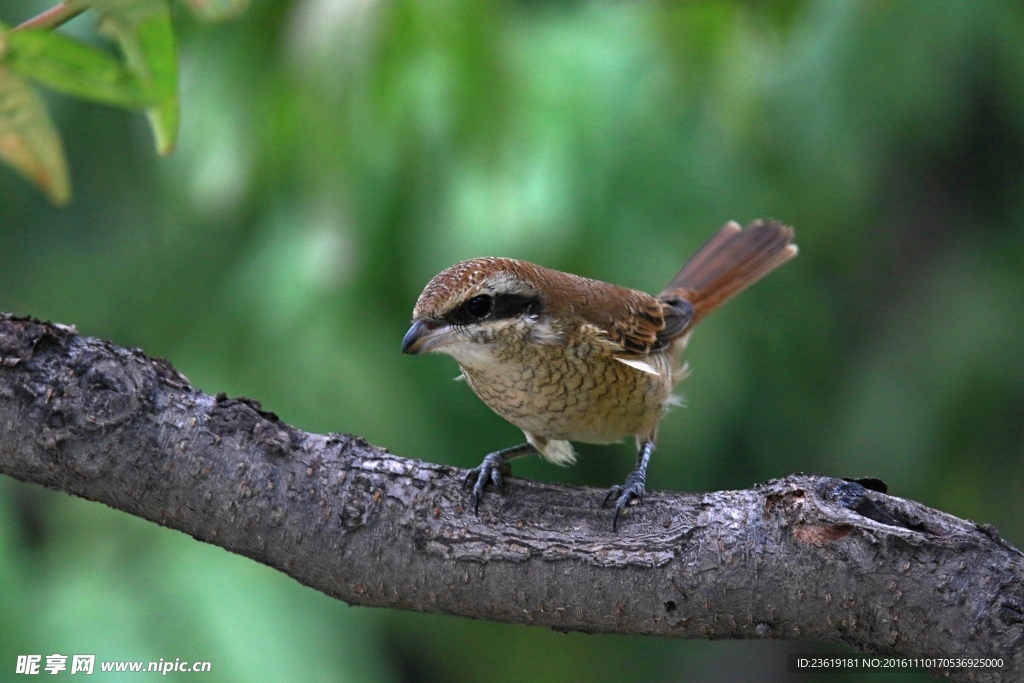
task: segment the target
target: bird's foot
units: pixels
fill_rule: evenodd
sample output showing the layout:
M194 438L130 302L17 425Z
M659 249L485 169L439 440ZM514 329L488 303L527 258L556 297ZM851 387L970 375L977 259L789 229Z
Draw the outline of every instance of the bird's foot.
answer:
M642 504L645 493L645 473L639 470L635 470L628 475L624 484L611 487L602 504L604 508L612 498L616 498L615 511L613 517L613 531L617 531L617 521L620 514L634 499L638 504Z
M462 486L467 486L475 479L472 491L472 499L474 514L478 514L479 503L488 484L492 484L499 490L503 490L503 476L510 475L510 467L500 452L487 454L479 466L469 470Z

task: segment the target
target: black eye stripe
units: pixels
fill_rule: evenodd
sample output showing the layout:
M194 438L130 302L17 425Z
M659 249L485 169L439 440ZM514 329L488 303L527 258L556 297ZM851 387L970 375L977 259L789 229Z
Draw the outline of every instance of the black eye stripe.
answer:
M492 308L491 317L499 319L514 317L520 315L529 315L538 313L540 310L540 297L521 294L499 294L494 297Z
M464 326L475 324L483 320L495 320L512 318L521 315L532 315L538 313L541 309L540 299L536 296L523 294L505 294L491 295L489 308L482 316L477 314L485 308L480 300L484 295L473 297L461 304L444 316L445 323Z

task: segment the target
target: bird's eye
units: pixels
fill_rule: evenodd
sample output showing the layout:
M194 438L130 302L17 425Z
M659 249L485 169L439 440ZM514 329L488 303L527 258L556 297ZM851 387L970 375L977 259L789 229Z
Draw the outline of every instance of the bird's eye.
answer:
M471 315L478 318L482 318L490 312L492 303L491 297L487 295L481 295L473 298L465 304L465 310Z

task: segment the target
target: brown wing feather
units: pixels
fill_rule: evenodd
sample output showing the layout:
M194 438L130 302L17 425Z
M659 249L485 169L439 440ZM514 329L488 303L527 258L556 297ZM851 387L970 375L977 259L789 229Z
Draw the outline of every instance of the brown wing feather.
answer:
M597 321L594 316L587 316L608 333L609 337L630 354L643 355L660 346L659 334L665 327L662 305L654 297L639 291L627 290L628 294L619 304L619 310L600 309Z
M775 220L757 220L742 229L735 221L725 224L692 256L657 298L642 292L582 278L583 289L590 294L577 309L579 315L602 330L629 355L640 355L663 349L690 330L693 325L726 301L796 255L797 247L792 244L793 229Z
M663 304L649 294L604 282L544 269L544 274L548 280L547 291L563 290L548 301L557 302L571 310L561 311L563 319L577 316L605 333L609 341L620 347L624 355L643 355L664 345L659 335L665 328Z

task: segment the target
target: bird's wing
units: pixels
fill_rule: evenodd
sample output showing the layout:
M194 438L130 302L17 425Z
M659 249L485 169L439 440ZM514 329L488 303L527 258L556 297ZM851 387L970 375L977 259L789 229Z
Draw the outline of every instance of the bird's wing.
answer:
M599 330L628 357L642 356L665 347L661 337L666 327L665 305L646 293L603 283L594 283L599 286L590 289L591 296L582 301L576 312L585 321Z

